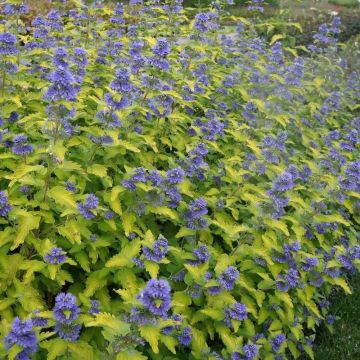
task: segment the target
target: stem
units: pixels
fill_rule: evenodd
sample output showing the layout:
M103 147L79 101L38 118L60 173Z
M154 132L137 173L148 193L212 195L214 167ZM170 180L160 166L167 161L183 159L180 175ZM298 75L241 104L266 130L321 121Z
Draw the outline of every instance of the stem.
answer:
M88 162L88 166L91 166L95 157L96 152L99 147L99 145L95 146L95 147L92 154L91 155L91 156Z
M46 197L49 187L51 176L51 166L50 161L49 159L48 165L46 177L44 191L43 201L45 201Z

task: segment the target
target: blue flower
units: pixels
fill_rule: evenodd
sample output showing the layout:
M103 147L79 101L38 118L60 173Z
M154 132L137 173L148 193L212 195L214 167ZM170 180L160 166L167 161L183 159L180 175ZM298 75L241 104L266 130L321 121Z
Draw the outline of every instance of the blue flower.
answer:
M245 360L253 360L257 355L258 357L259 351L258 346L253 344L247 344L242 347L242 350L245 356Z
M276 352L279 350L283 342L284 343L286 340L286 338L284 334L280 333L281 334L276 335L271 341L273 351Z
M62 292L57 295L55 299L55 305L53 309L53 313L55 318L59 323L66 324L70 324L79 317L80 310L76 302L76 297L70 293L66 293Z
M19 15L26 14L29 12L29 8L28 5L22 3L18 4L12 4L8 3L4 5L3 13L6 15Z
M227 290L231 290L233 289L235 285L235 281L236 281L240 274L238 270L233 266L229 266L218 278L218 280L223 288Z
M315 257L308 257L310 258L306 258L305 257L304 262L302 266L302 269L307 272L309 271L318 264L318 259Z
M12 205L9 205L8 202L8 198L5 192L4 191L0 191L0 217L6 217L8 213L9 213L12 208Z
M21 321L17 316L12 323L12 328L8 335L4 339L4 344L6 349L9 350L12 346L16 345L21 347L23 349L18 354L16 358L18 360L23 360L30 359L30 354L36 352L37 348L37 344L36 333L32 330L33 326L32 321L30 320Z
M169 283L165 280L152 279L147 282L146 286L142 292L138 295L138 299L149 312L155 315L158 315L162 317L166 317L167 313L170 308L171 304L171 289Z
M186 326L181 332L178 336L178 340L180 345L186 346L190 346L190 345L192 341L192 332L190 327Z
M99 203L99 201L97 197L93 194L89 194L86 199L85 202L86 207L90 209L96 209L98 207Z
M80 67L85 67L87 64L86 50L82 48L78 47L75 47L73 53L73 60L76 65Z
M44 257L45 261L46 261L52 264L59 264L63 263L66 259L66 257L63 253L63 249L60 247L58 248L51 248L50 252Z
M76 186L76 184L75 183L68 180L67 179L65 186L65 187L67 191L75 193L77 191Z
M96 209L98 207L99 203L99 201L97 197L93 194L89 194L86 199L85 202L86 203L78 203L78 209L81 215L86 219L92 219L96 216L95 215L92 211L89 210L94 209Z
M176 167L176 168L169 170L166 173L166 181L170 184L178 184L182 182L185 174L183 169L179 167Z
M206 245L201 245L201 246L193 251L193 253L196 259L193 260L193 259L187 261L187 263L193 265L193 266L197 266L206 263L210 258L210 254Z
M7 55L17 54L16 43L16 37L14 34L8 33L0 33L0 54Z
M58 321L55 325L55 331L61 339L66 340L73 342L74 342L78 339L80 334L81 326L80 324L70 324L59 322Z
M22 134L14 136L13 141L14 144L12 148L12 152L17 155L26 155L32 152L33 150L33 146L29 144L25 144L26 141L27 143L27 137L28 136Z
M273 191L278 192L283 192L291 189L295 186L294 179L293 175L289 172L284 171L279 177L278 177L274 180L273 185Z
M44 95L44 100L55 101L65 100L68 101L75 101L77 96L78 90L74 85L75 80L72 74L66 68L60 67L49 75L49 79L52 83L47 90Z
M148 247L147 246L143 247L143 253L146 259L149 260L156 262L160 262L166 255L168 251L168 242L166 238L160 235L156 241L155 241L153 246L153 250L152 250Z
M37 315L40 311L41 310L36 310L32 313L34 313L34 315L31 320L34 327L42 327L47 326L48 322L48 320L46 318L38 316Z
M160 57L167 57L170 53L171 50L168 41L164 38L159 38L158 40L157 38L157 43L152 49L153 54Z
M99 309L100 303L96 300L91 300L91 307L89 309L89 313L93 315L96 314L97 314L101 311Z
M247 309L246 305L242 304L237 302L237 303L234 304L233 308L228 309L228 313L232 319L240 321L245 320L247 317Z
M69 65L70 64L66 61L69 55L67 50L63 48L56 48L54 52L53 61L53 62L56 67L67 68Z
M218 14L213 12L208 12L206 13L200 13L195 16L194 27L201 32L201 33L211 31L209 30L214 30L218 28L218 24L217 22L218 18Z

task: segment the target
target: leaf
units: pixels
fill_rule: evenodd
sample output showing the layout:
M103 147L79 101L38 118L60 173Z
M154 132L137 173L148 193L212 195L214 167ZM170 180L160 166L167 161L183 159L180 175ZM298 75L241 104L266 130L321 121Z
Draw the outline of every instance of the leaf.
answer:
M179 219L178 218L178 216L176 212L164 206L162 207L152 207L150 211L155 214L162 215L173 220Z
M280 221L281 220L264 219L264 223L270 227L273 228L275 228L282 231L286 236L290 236L287 226L284 222Z
M78 342L74 343L69 342L68 348L77 360L93 360L94 358L94 354L92 346L82 341L76 341Z
M81 251L74 254L74 256L75 258L81 266L86 272L90 272L89 260L87 254L83 251Z
M87 171L88 173L93 174L100 177L106 177L107 175L107 167L103 165L99 164L95 164L88 168Z
M121 217L122 221L122 225L125 233L127 236L133 230L134 224L136 220L135 214L131 213L124 213Z
M132 264L132 258L139 254L141 246L140 242L138 241L133 241L123 248L123 249L120 253L114 256L106 262L105 266L108 267L123 267Z
M284 38L284 36L280 34L277 34L275 35L271 38L270 45L272 45L279 40Z
M159 264L156 263L151 261L146 260L144 263L145 268L149 273L152 278L157 278L157 277L159 270Z
M148 342L151 347L152 351L157 354L159 352L158 343L160 336L160 329L152 325L144 325L140 327L140 333L143 338Z
M137 153L141 151L135 146L129 142L127 142L129 141L119 140L118 139L117 144L124 148L133 152L135 152Z
M54 199L57 204L64 206L64 205L73 209L76 209L77 205L75 200L74 197L71 192L67 191L64 187L59 186L55 186L48 191L48 196L53 199Z
M222 310L214 308L207 308L200 310L200 313L204 314L209 317L213 319L214 320L220 321L224 319L224 313Z
M191 236L196 234L196 231L183 227L182 227L175 236L176 238L180 238L188 236Z
M352 294L352 292L348 284L345 279L341 278L333 278L332 281L334 284L339 286L343 288L344 291L348 294Z
M39 226L40 221L41 217L39 216L32 215L31 213L26 213L26 215L23 215L19 217L19 219L17 229L17 234L15 238L14 242L11 248L11 251L15 249L24 242L29 233L33 230L38 228Z
M123 190L123 188L119 186L116 186L112 188L110 198L110 205L113 211L119 215L122 215L122 209L120 199L119 201L118 196Z
M145 356L138 351L134 349L128 349L130 350L119 352L116 356L116 360L146 360L149 358Z
M176 350L175 347L177 344L177 342L175 338L171 336L161 335L160 339L162 343L166 346L168 350L174 354L176 354Z
M350 226L350 223L347 221L339 214L321 215L315 215L314 217L314 221L319 222L337 222L347 226Z
M107 327L112 329L116 331L116 334L121 335L125 335L129 333L130 331L130 325L126 323L121 321L119 318L112 314L106 313L102 312L104 313L99 313L95 315L95 319L92 321L86 323L85 326L88 327Z
M57 358L58 356L63 355L66 351L68 344L66 341L58 338L54 339L40 343L40 346L48 351L47 358L47 360L53 360Z

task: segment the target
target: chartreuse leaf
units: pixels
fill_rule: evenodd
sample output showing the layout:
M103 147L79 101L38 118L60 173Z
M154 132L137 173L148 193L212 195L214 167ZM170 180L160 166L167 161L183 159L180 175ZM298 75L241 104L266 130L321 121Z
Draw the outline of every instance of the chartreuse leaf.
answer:
M160 338L160 329L156 326L149 324L148 325L144 325L140 327L140 333L143 338L148 342L151 347L152 351L157 354L159 351L158 343Z
M160 338L161 341L167 348L171 353L176 354L176 349L177 341L174 337L165 335L161 335Z
M36 215L34 215L31 213L24 212L19 216L17 228L17 233L12 246L11 245L11 250L15 249L24 242L31 231L38 228L39 226L40 221L41 217Z
M140 241L135 240L135 241L130 242L127 246L126 245L120 253L114 256L109 260L107 262L105 265L107 267L123 267L132 264L132 258L139 254L141 246Z
M72 209L76 209L76 202L72 193L68 191L63 187L59 186L55 186L48 191L48 195L49 197L54 199L56 203L63 206L68 207Z
M68 342L64 340L58 338L45 341L40 343L40 346L48 351L47 356L47 360L53 360L57 358L58 356L63 355L68 347Z
M134 349L130 349L128 350L122 351L116 355L116 360L147 360L148 358L148 357L143 355L143 354L138 351Z
M108 327L114 330L117 334L121 335L125 335L130 332L130 325L126 323L121 321L119 318L114 315L107 313L97 313L99 314L95 314L95 319L85 324L86 327Z
M92 346L87 343L83 341L78 341L75 343L70 342L68 346L69 349L71 353L76 359L83 360L91 360L95 359L93 350Z

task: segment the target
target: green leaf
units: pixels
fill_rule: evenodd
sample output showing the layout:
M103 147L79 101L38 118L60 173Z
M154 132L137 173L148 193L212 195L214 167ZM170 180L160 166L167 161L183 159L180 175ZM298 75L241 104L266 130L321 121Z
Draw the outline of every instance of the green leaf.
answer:
M119 318L112 314L106 313L102 312L104 313L99 313L95 315L95 319L89 322L85 323L86 328L87 327L107 327L112 329L119 335L125 335L129 333L130 331L130 325L126 323L121 321Z
M105 266L108 267L123 267L132 264L132 258L139 254L141 246L140 242L138 241L133 241L123 248L123 249L120 253L114 256L106 262Z
M119 186L116 186L112 188L110 198L110 205L113 211L119 215L122 215L122 209L120 199L119 201L118 196L123 190L123 188Z
M48 196L53 199L54 199L57 204L68 207L74 209L76 209L77 205L75 200L74 197L71 192L67 191L64 187L59 186L55 186L48 191Z
M166 346L168 350L174 354L176 354L176 350L175 348L177 344L177 340L173 337L171 336L161 335L160 339L162 343Z
M15 249L24 242L31 231L38 228L39 226L40 221L41 217L39 216L32 215L31 213L25 213L19 217L17 229L17 234L14 240L14 242L11 248L11 251Z
M135 214L131 213L123 213L121 217L122 221L122 224L125 234L128 235L133 231L135 222L136 220Z
M264 223L270 227L273 228L280 230L287 236L290 236L287 226L284 222L280 221L281 220L264 219Z
M66 351L68 344L66 341L58 338L54 339L40 343L40 346L48 351L47 358L47 360L53 360L57 358L58 356L63 355Z
M319 214L314 216L314 221L319 222L337 222L347 226L350 226L350 223L343 218L340 214L336 214L324 215Z
M157 354L159 351L158 344L160 337L160 330L159 328L149 324L150 325L144 325L140 327L140 333L143 338L148 342L151 347L152 351Z
M149 273L152 278L157 278L157 277L159 270L159 264L156 263L151 261L146 260L144 263L145 268Z
M128 349L130 350L119 352L116 356L116 360L146 360L149 358L145 356L138 351L134 349Z
M94 354L92 346L82 341L76 341L78 342L74 343L69 342L68 348L77 360L93 360L94 358Z
M103 165L99 164L95 164L88 168L87 171L89 174L93 174L100 177L106 177L107 175L107 167Z

